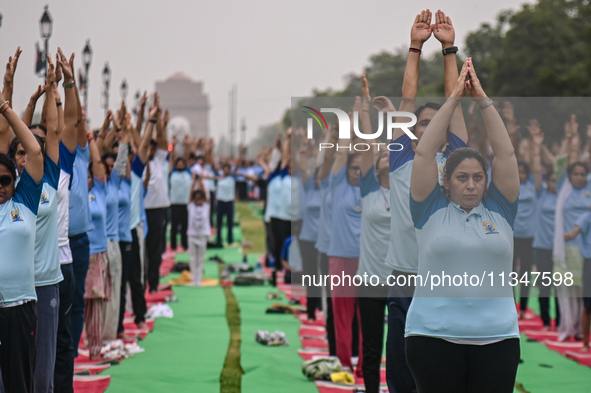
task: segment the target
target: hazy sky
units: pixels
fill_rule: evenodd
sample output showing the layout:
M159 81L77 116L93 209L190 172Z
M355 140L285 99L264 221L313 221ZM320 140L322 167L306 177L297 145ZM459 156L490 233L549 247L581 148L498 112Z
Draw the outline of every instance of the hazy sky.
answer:
M493 22L500 11L519 8L523 1L499 0L489 2L461 1L403 1L303 0L297 1L265 0L231 1L150 0L52 1L4 1L0 8L3 17L0 29L0 60L5 62L19 44L23 50L15 81L14 105L19 112L24 110L30 96L42 79L34 76L35 42L40 42L39 22L46 3L53 19L53 34L50 40L50 54L55 54L58 44L67 53L76 52L76 67L81 67L81 52L87 39L91 40L93 55L89 81L89 117L94 128L102 123L101 94L102 88L101 71L107 60L112 71L110 94L112 107L120 103L119 87L123 78L127 79L129 90L127 101L133 104L135 91L139 89L153 91L157 80L164 80L179 70L202 83L211 103L210 124L211 135L218 138L228 132L228 93L235 82L238 92L237 125L244 116L248 128L247 139L255 136L259 127L278 121L293 97L309 96L314 88L343 88L343 75L362 70L371 54L400 47L408 47L410 27L415 16L424 7L434 11L440 6L451 17L456 30L456 44L462 52L467 33L478 28L482 22ZM423 49L428 53L441 49L439 42L432 36Z

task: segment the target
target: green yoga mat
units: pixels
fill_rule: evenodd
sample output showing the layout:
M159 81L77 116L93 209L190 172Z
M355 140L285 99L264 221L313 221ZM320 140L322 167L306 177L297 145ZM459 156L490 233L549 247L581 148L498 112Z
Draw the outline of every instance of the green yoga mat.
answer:
M112 376L108 393L185 392L219 392L219 378L224 361L229 340L229 334L225 312L225 299L221 287L175 287L175 294L179 299L179 303L169 303L175 314L173 319L160 318L155 321L155 330L143 341L138 344L147 351L132 358L123 360L121 364L110 368L106 373Z
M314 383L307 380L301 372L302 360L296 351L301 348L299 337L299 329L300 323L293 315L285 314L265 314L265 310L275 302L266 299L266 294L275 288L268 286L262 287L234 287L233 290L237 299L241 312L242 323L241 327L242 339L241 354L242 352L241 364L245 373L242 377L242 393L317 393L318 391ZM267 330L271 332L278 330L284 332L290 345L278 347L267 347L255 342L255 334L256 330Z

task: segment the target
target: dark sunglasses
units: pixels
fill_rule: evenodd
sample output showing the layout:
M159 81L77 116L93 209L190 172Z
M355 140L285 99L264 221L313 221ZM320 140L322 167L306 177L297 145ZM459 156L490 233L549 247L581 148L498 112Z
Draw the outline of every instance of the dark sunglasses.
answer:
M2 187L6 187L10 186L11 183L12 185L13 180L12 176L4 175L6 176L0 176L0 184Z

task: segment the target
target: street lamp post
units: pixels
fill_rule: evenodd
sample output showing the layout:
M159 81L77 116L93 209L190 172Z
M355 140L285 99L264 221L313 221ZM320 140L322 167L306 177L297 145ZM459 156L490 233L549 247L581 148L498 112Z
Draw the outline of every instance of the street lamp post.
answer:
M82 60L84 67L85 71L84 78L84 108L86 113L88 114L88 95L89 73L89 68L91 64L92 58L92 50L90 46L90 40L87 40L84 48L82 54Z
M242 118L241 131L241 146L244 147L245 147L246 126L245 118Z
M125 101L128 91L128 86L125 78L123 80L120 87L120 92L122 101Z
M102 77L104 85L104 93L103 91L104 102L105 118L107 114L109 109L109 86L111 78L111 71L108 65L108 63L106 63L103 69L102 73Z
M44 54L44 59L43 59L45 66L45 77L47 80L48 67L47 63L48 49L48 41L52 34L52 25L53 21L48 11L48 5L45 5L44 12L40 20L40 30L41 36L44 40L44 47L45 45Z

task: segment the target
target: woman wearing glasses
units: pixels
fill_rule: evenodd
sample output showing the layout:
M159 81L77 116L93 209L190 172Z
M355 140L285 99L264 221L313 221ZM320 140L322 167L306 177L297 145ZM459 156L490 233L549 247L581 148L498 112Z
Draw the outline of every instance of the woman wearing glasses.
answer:
M27 157L18 185L16 185L16 173L14 163L6 154L0 153L0 236L5 246L0 254L0 292L3 298L0 308L0 340L2 347L0 354L0 366L4 387L7 392L33 392L33 376L37 327L35 280L35 244L36 220L42 189L43 167L43 155L41 147L34 136L5 99L0 92L0 122L4 127L7 121L19 140Z

